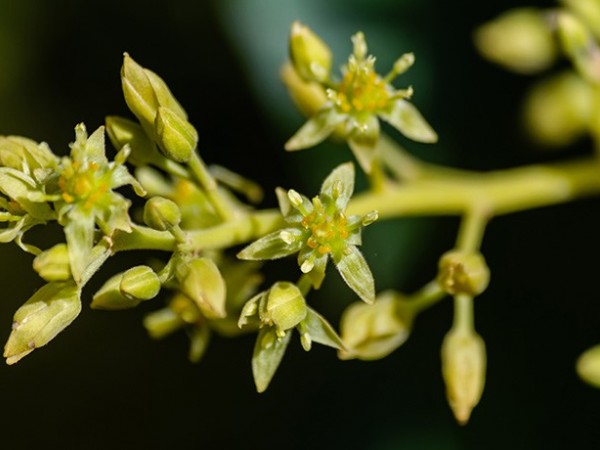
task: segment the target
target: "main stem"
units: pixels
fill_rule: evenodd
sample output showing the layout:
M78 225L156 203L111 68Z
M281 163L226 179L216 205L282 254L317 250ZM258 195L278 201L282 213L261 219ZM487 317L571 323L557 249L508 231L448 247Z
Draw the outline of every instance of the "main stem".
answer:
M350 201L347 210L347 215L358 214L362 215L376 209L381 219L420 215L463 215L475 208L485 208L488 218L499 215L567 202L580 198L600 194L600 165L596 159L589 158L572 162L531 166L485 173L453 171L446 173L440 172L436 178L417 179L407 183L389 185L384 191L359 194ZM224 223L207 229L188 231L190 245L198 249L213 248L224 248L249 242L281 228L286 224L277 210L262 210L235 217ZM175 248L175 239L167 232L159 232L138 225L131 234L117 231L113 238L112 252L136 249L153 249L171 251Z

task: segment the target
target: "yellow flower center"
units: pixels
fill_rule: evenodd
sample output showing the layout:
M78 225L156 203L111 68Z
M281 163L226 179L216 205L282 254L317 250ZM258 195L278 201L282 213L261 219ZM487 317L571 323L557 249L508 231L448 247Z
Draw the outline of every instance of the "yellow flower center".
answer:
M102 196L110 190L109 183L104 174L99 172L99 165L93 162L84 166L79 163L75 162L66 167L60 177L58 182L63 200L68 203L82 202L84 207L88 209L92 208L94 204L101 200Z
M350 61L346 71L337 91L334 100L339 109L345 113L358 113L365 112L374 113L385 107L389 100L389 93L386 88L386 84L378 75L374 70L374 65L373 60L368 59L364 61Z
M310 248L315 249L321 254L325 254L329 253L343 245L349 235L349 231L347 227L347 220L345 215L339 211L332 214L325 210L318 196L313 201L314 210L302 219L302 226L311 233L306 243Z

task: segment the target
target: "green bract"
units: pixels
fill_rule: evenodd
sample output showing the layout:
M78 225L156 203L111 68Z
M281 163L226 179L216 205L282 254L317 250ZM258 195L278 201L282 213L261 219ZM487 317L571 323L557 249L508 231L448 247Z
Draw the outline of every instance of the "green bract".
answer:
M376 157L376 148L379 137L379 126L378 117L389 123L407 137L420 142L437 142L437 135L417 109L407 101L412 95L412 88L396 90L391 83L396 76L408 70L415 60L413 54L405 54L395 63L391 72L384 77L375 72L375 58L367 55L367 47L363 33L359 32L352 37L354 50L343 70L343 77L339 81L332 78L331 69L330 52L323 42L306 27L296 22L292 27L290 39L290 50L292 62L299 76L305 81L321 84L327 93L327 100L321 107L290 139L284 147L288 150L299 150L313 146L322 141L335 131L346 139L363 170L370 174L373 161Z
M373 213L362 217L358 215L347 217L345 211L354 189L354 169L352 163L346 163L333 170L324 182L319 195L310 200L293 190L288 191L287 198L279 193L280 207L288 227L269 234L251 244L238 254L239 258L252 260L275 259L298 253L298 263L302 272L308 274L314 288L319 288L325 276L325 270L330 254L345 283L367 303L373 303L375 293L373 277L366 261L356 246L361 244L361 227L373 222Z

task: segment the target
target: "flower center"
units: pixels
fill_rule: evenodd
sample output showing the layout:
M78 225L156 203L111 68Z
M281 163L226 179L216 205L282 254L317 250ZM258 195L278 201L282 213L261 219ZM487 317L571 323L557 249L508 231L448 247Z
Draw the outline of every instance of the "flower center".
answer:
M313 211L302 219L302 226L311 233L307 240L307 244L310 248L315 249L321 254L327 254L343 246L345 241L349 235L346 216L341 211L336 211L332 214L326 210L318 197L313 198Z
M389 93L386 88L386 84L378 75L374 69L374 60L371 58L361 61L351 58L346 69L346 71L337 91L334 95L334 101L336 105L342 112L347 113L356 112L354 113L368 112L373 113L385 107L389 99Z
M109 191L109 186L104 173L100 173L98 164L92 162L83 166L76 162L65 167L58 182L63 200L68 203L83 202L84 207L89 209L102 198L105 193Z

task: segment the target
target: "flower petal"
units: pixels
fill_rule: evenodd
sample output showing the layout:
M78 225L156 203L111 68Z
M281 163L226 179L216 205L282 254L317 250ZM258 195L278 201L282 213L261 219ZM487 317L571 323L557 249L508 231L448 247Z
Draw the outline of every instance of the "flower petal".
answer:
M329 322L314 310L308 307L306 319L302 322L306 328L306 331L309 335L311 340L318 343L341 350L345 349L344 344L340 336L338 335Z
M285 144L285 149L289 151L301 150L315 145L327 138L339 124L348 117L344 114L340 114L331 107L326 107L318 112L301 127Z
M340 165L332 171L328 177L324 181L321 188L321 194L325 194L334 199L335 199L336 207L341 210L344 211L353 193L355 176L354 165L351 163L346 163Z
M282 230L276 231L265 236L252 243L237 254L238 258L246 260L255 260L278 259L292 254L300 250L302 244L302 240L293 238L298 234L298 230L294 228L287 228ZM285 239L289 237L292 239Z
M264 327L259 331L254 349L252 360L252 367L255 384L258 392L260 393L266 390L282 359L291 338L292 330L287 331L282 338L276 337L275 329L271 327Z
M438 138L437 134L423 117L416 107L409 102L403 99L396 99L393 103L389 111L379 113L379 116L390 124L407 137L417 142L432 143L437 142Z
M375 296L374 279L369 267L364 257L357 247L349 245L341 252L337 252L332 255L336 266L340 274L348 286L364 301L369 304L373 303Z
M376 147L379 137L380 128L378 120L376 116L370 115L362 123L358 123L354 128L349 138L348 143L363 170L367 173L371 173L372 163L376 155Z

